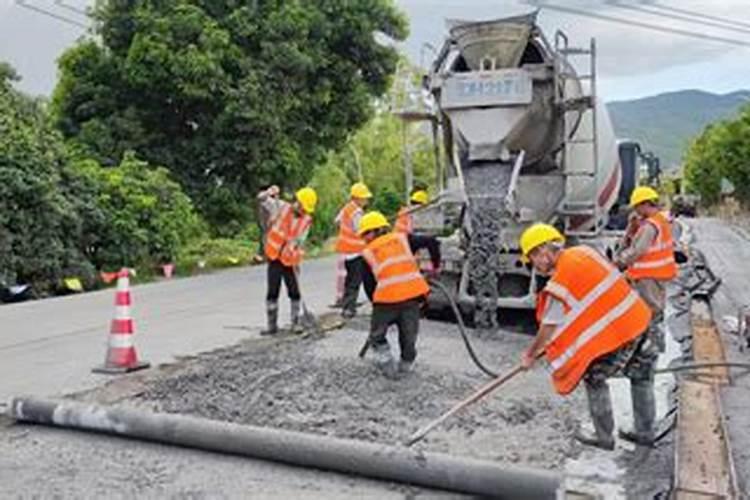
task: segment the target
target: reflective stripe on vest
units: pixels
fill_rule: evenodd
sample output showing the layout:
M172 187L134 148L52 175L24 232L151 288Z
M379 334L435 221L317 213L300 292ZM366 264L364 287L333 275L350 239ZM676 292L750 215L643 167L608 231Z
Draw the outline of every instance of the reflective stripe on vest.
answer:
M545 356L551 367L553 383L558 393L567 395L576 387L588 368L597 358L613 352L640 336L646 329L651 318L651 310L630 286L619 271L594 250L584 245L563 250L558 260L554 274L542 292L542 300L546 301L550 295L561 301L565 310L565 320L556 327L552 339L546 347Z
M393 232L380 237L369 243L363 252L363 256L372 270L377 283L373 298L373 303L399 303L420 297L429 293L429 286L419 271L418 265L414 256L411 251L406 234Z
M302 261L304 255L304 251L294 240L302 236L309 228L313 220L307 214L300 217L295 217L294 211L290 204L285 204L277 217L272 223L266 236L265 253L269 260L280 260L285 266L290 267L299 265Z
M644 279L667 280L673 279L677 274L677 265L674 259L674 244L668 218L662 213L658 213L648 219L646 223L651 223L657 230L657 235L645 253L638 258L627 270L628 277L634 280Z
M394 230L401 233L410 234L413 232L413 220L411 215L409 212L409 207L402 207L399 212L396 221Z
M335 247L335 250L340 253L356 254L362 252L366 244L364 240L359 236L353 227L353 223L355 215L362 210L353 200L346 204L342 210L339 222L339 232Z

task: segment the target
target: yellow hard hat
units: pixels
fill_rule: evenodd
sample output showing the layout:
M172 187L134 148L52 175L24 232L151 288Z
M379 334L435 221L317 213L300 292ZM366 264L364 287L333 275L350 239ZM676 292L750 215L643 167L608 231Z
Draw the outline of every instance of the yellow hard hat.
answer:
M351 197L354 198L367 199L372 198L372 194L367 186L363 182L359 182L352 185L350 192Z
M318 200L318 196L314 189L308 187L299 189L296 193L296 199L300 204L304 212L308 214L313 214Z
M565 241L564 236L554 227L548 224L540 223L535 223L524 231L520 238L520 247L524 261L528 261L528 256L531 251L543 244L555 241L562 243Z
M424 190L418 190L413 193L410 198L412 202L424 205L428 203L429 198L428 193Z
M630 206L634 207L637 205L646 201L652 201L657 202L660 197L657 191L650 187L646 186L639 186L634 189L631 194L630 201Z
M358 233L360 236L370 231L382 228L386 228L390 226L389 222L381 212L377 211L371 211L362 216L359 225Z

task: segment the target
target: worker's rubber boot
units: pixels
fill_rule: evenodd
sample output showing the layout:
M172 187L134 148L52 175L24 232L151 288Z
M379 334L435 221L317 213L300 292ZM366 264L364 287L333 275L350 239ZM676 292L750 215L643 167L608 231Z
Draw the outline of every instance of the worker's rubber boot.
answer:
M291 301L291 329L293 333L298 334L304 333L304 328L301 322L300 314L301 308L301 301L297 300Z
M609 389L606 381L590 382L586 382L586 391L590 413L594 429L594 434L589 434L580 430L576 432L575 439L586 445L598 447L607 450L614 450L615 446L615 441L613 436L614 428L614 420Z
M385 343L371 345L374 355L374 361L376 366L387 378L394 379L398 377L398 369L391 353L390 346L386 341Z
M653 385L653 379L647 379L645 380L631 380L631 395L633 407L634 425L634 429L620 429L617 434L620 438L639 445L646 446L653 446L655 442L655 434L654 430L655 418L655 403Z
M328 307L332 309L341 309L343 306L343 300L340 296L339 298L337 298L335 302L329 305Z
M259 333L262 335L274 335L279 332L278 327L278 302L274 301L266 301L267 324L267 328Z
M400 360L398 366L398 372L400 376L406 376L412 372L413 371L414 361L408 361Z

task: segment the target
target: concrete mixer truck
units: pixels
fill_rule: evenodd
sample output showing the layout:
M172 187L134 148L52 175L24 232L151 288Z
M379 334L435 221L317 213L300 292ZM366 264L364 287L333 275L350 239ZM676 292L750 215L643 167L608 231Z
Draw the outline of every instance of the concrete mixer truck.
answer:
M605 248L614 239L607 236L609 213L616 201L630 194L621 192L622 173L615 134L605 106L596 93L596 48L594 40L585 48L572 47L563 31L558 31L550 43L536 22L536 13L484 22L449 22L449 34L424 80L424 93L430 93L431 109L426 108L421 117L432 121L445 161L438 162L438 201L414 215L416 229L442 236L444 261L439 280L455 293L453 298L464 312L472 314L477 327L495 327L500 308L533 308L539 280L521 259L517 241L522 230L536 220L556 224L570 240L579 240ZM434 293L430 300L430 308L447 307L446 298ZM403 113L405 120L420 115Z

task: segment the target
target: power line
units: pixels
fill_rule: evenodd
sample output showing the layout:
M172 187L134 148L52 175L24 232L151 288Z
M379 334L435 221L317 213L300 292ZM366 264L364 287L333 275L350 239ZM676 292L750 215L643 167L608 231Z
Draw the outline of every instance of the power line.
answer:
M16 0L16 5L21 7L38 13L68 24L71 25L87 29L90 27L73 19L65 17L30 4L25 3L25 0Z
M646 5L640 4L626 4L616 0L607 1L608 4L621 8L645 13L656 16L664 17L669 19L678 20L701 25L714 27L746 34L750 34L750 29L733 26L729 26L725 24L708 20L701 20L689 16L678 14L667 14L663 12L656 12L650 9L650 4Z
M77 14L85 17L90 18L90 16L88 12L75 6L68 4L63 0L55 0L56 5L60 6L60 7Z
M709 19L716 21L734 25L746 28L750 28L750 23L746 22L738 21L726 18L680 8L665 5L659 2L649 3L651 7L695 17Z
M618 17L594 13L578 9L549 4L538 0L528 0L526 2L539 7L570 14L582 16L615 23L647 29L653 31L672 34L699 39L729 44L737 46L750 47L750 41L745 41L736 39L710 35L692 31L669 27Z

